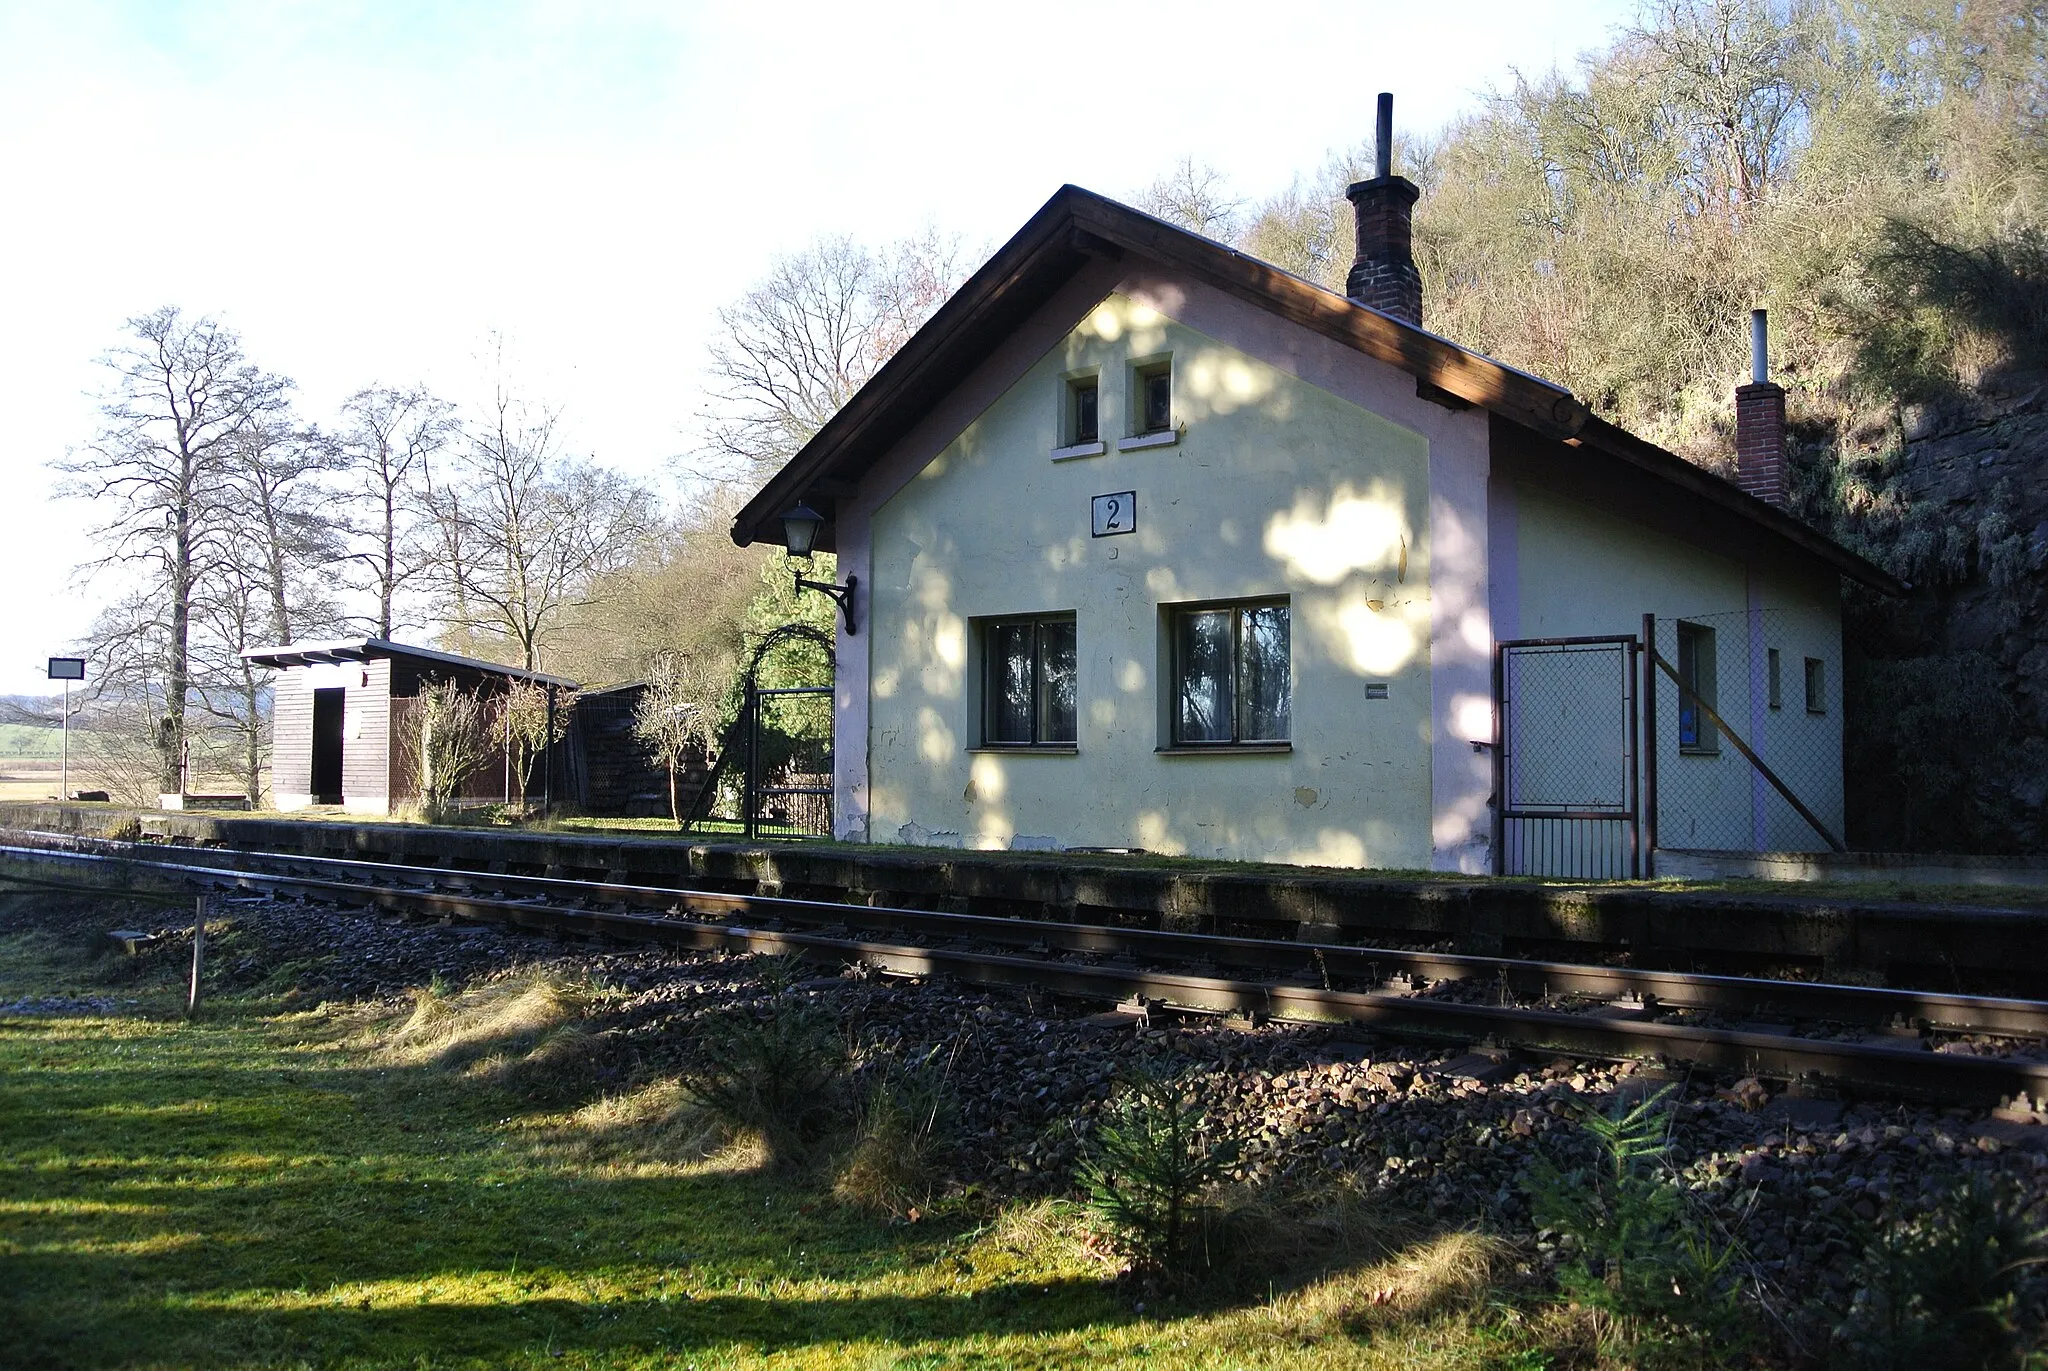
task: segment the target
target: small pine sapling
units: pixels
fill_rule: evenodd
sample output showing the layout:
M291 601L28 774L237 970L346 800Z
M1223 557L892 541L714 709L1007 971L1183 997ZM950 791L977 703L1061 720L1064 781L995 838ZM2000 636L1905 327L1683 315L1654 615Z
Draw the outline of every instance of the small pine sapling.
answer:
M1079 1176L1093 1210L1128 1248L1141 1266L1173 1280L1182 1280L1208 1265L1206 1244L1211 1192L1239 1156L1235 1142L1217 1138L1204 1111L1183 1079L1155 1072L1142 1072L1128 1077L1119 1095L1103 1110L1095 1129L1094 1154L1083 1163Z
M1526 1182L1535 1226L1569 1236L1576 1245L1558 1280L1566 1296L1607 1318L1610 1334L1621 1340L1645 1340L1727 1346L1742 1330L1738 1306L1738 1249L1732 1241L1718 1241L1668 1170L1669 1089L1631 1104L1619 1099L1608 1112L1587 1111L1580 1124L1596 1145L1593 1165L1566 1170L1549 1158L1538 1158Z

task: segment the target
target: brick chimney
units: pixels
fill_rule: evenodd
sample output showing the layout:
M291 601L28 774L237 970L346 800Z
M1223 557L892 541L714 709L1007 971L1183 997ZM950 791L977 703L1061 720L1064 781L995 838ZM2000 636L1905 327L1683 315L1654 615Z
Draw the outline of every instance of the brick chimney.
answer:
M1766 310L1758 309L1751 311L1752 357L1752 382L1736 389L1736 454L1737 484L1746 492L1783 509L1789 502L1789 482L1786 454L1786 417L1784 389L1768 380L1768 342Z
M1421 325L1421 287L1412 252L1412 211L1420 191L1410 180L1391 174L1392 142L1392 94L1378 95L1377 119L1376 174L1372 179L1351 184L1345 194L1355 208L1356 256L1345 282L1348 297L1414 325Z

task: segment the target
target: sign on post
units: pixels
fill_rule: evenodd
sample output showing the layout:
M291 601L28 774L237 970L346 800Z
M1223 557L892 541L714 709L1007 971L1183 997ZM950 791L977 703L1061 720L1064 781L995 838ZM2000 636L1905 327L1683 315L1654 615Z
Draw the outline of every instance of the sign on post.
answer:
M63 701L62 720L63 747L60 788L60 801L68 802L72 797L68 779L68 756L69 686L71 681L83 681L85 677L85 659L78 657L49 657L47 671L48 679L65 681Z

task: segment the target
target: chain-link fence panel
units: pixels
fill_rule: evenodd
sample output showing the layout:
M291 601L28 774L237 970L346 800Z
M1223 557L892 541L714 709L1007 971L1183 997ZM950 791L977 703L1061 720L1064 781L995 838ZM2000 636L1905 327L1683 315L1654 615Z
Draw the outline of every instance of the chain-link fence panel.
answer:
M1639 795L1636 765L1638 650L1633 638L1595 638L1503 643L1498 665L1502 735L1500 754L1500 870L1504 873L1586 879L1616 879L1640 875Z
M1655 749L1649 770L1650 814L1656 846L1669 849L1736 851L1816 851L1839 847L1843 824L1841 649L1838 613L1830 606L1702 613L1654 620L1653 696L1645 696Z

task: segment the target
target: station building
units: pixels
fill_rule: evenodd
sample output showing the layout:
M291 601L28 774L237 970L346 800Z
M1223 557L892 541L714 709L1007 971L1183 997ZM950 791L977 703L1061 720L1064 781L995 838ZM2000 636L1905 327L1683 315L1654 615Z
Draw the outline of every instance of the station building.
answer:
M1384 172L1351 188L1359 240L1346 296L1078 187L1063 187L738 514L734 540L783 542L812 513L851 598L837 642L835 832L847 840L995 848L1115 848L1298 864L1598 876L1643 873L1654 847L1794 851L1837 843L1842 823L1841 578L1896 592L1892 578L1786 513L1782 391L1759 374L1739 391L1739 480L1724 479L1605 421L1567 390L1426 331L1408 240L1415 186Z

